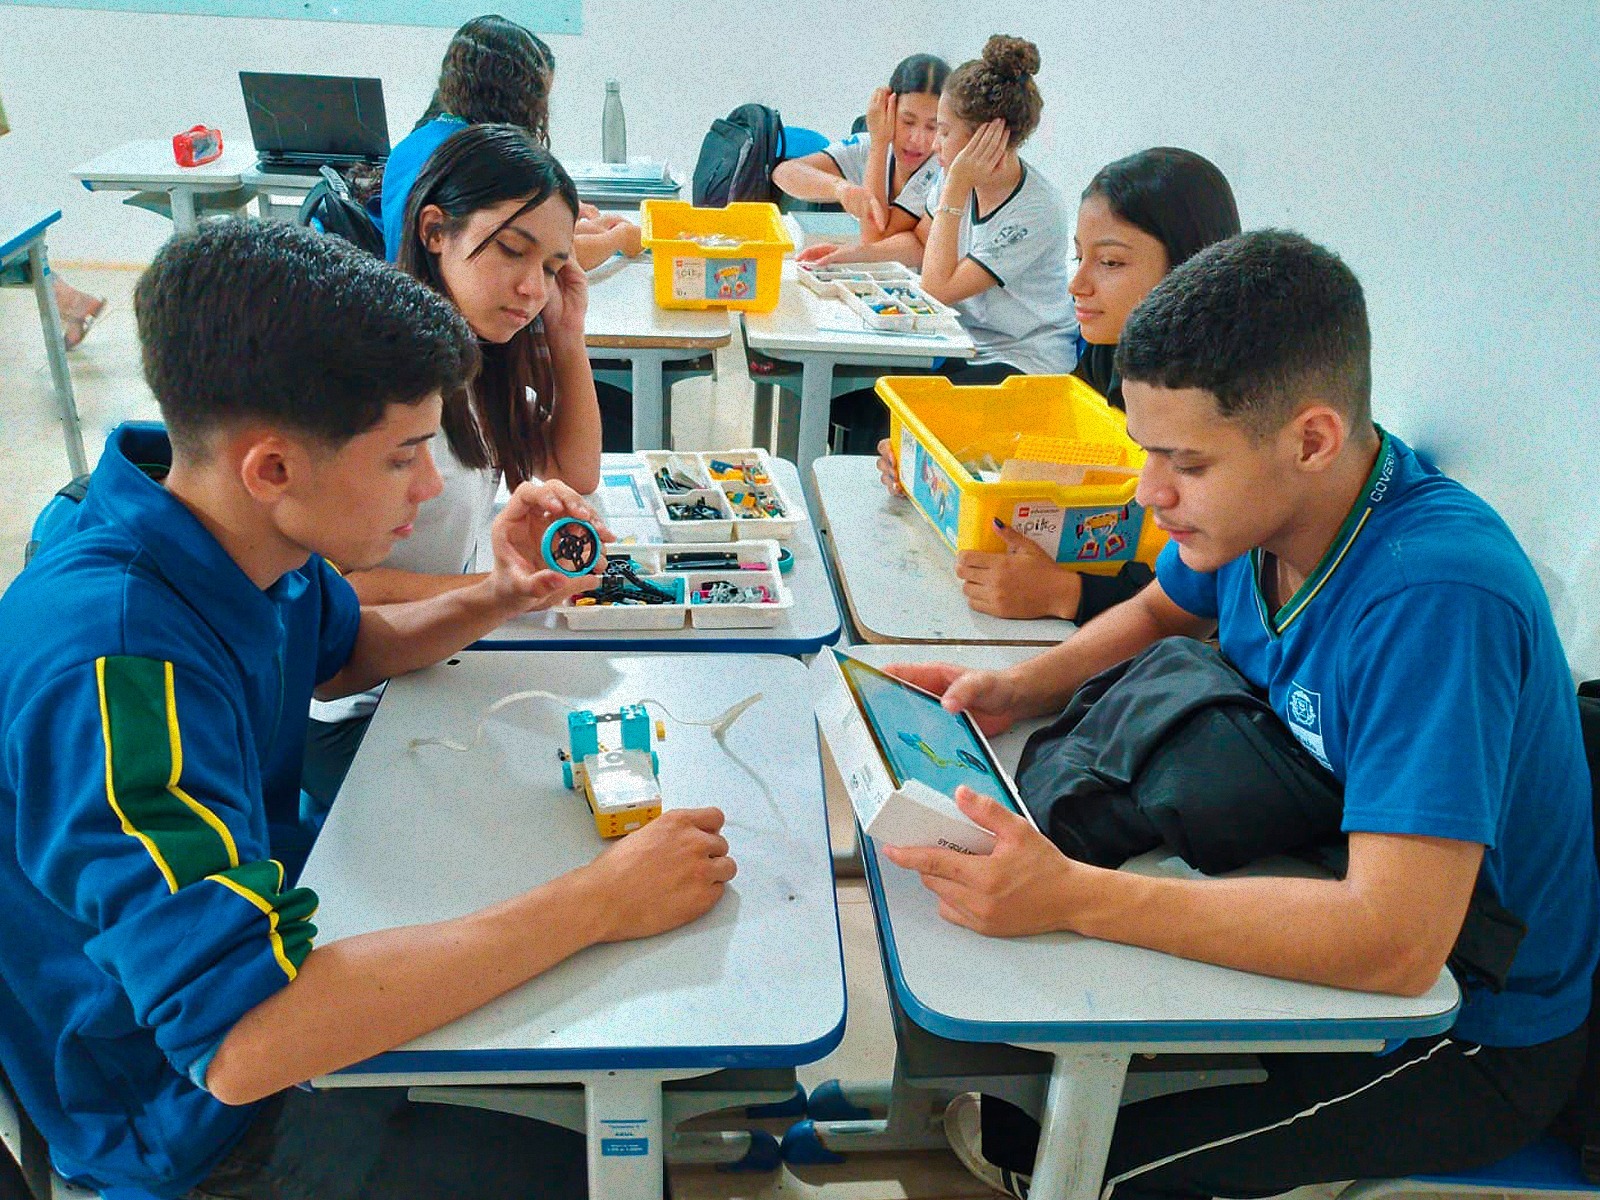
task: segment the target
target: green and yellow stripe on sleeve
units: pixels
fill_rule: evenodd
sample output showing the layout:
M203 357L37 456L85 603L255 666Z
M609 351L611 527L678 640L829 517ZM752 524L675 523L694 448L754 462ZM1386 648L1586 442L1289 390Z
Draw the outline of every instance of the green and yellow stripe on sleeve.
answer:
M171 892L201 881L212 881L239 895L266 915L273 956L291 980L311 948L314 929L307 920L316 906L314 894L302 888L283 893L283 868L273 860L241 864L236 843L223 819L183 789L183 741L171 662L124 655L97 658L95 668L105 750L105 795L124 833L142 843ZM279 927L285 923L293 929L287 938Z

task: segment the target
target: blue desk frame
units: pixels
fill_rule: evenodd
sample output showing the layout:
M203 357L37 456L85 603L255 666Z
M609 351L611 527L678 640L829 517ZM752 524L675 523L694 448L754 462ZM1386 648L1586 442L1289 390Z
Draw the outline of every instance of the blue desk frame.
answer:
M62 217L61 210L27 210L22 227L14 233L9 222L13 214L0 213L0 270L25 260L28 264L37 303L71 471L74 476L85 474L88 468L84 449L81 425L67 362L63 328L50 280L45 230Z

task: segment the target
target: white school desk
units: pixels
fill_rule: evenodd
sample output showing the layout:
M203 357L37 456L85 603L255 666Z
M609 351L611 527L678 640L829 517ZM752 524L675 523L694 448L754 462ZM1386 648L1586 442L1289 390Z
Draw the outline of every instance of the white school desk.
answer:
M209 163L190 168L181 167L175 162L171 141L162 139L132 141L118 146L75 168L72 173L89 191L124 191L137 193L165 193L169 196L171 218L176 234L196 228L198 210L207 204L203 198L236 193L225 201L213 200L234 211L245 206L252 197L243 188L243 171L254 167L257 155L249 142L230 144L226 140L223 156Z
M789 548L794 560L792 570L781 577L794 596L794 605L774 627L735 629L698 629L689 625L673 630L569 630L563 618L552 612L531 613L508 622L474 645L476 649L589 649L609 651L687 651L808 655L839 639L842 622L815 530L809 519L779 546ZM609 517L620 515L606 500L618 477L639 461L631 455L604 455L602 462L602 490L591 498ZM801 506L805 503L794 464L772 458L777 484ZM659 526L652 520L644 524L623 518L613 529L622 539L632 534L642 541L658 541ZM730 543L675 543L683 550L714 550Z
M74 478L88 471L83 443L81 425L68 366L62 325L51 282L46 245L46 229L61 218L61 211L38 207L16 206L8 203L0 206L0 271L17 262L26 261L36 298L50 371L71 470Z
M268 172L253 166L241 172L243 185L252 193L258 204L259 216L268 219L292 220L298 206L321 179L317 172L300 173ZM675 183L658 197L649 197L624 191L609 190L606 184L579 184L578 193L581 201L612 210L625 210L636 217L642 199L656 198L669 199L678 198L682 185Z
M828 439L829 408L834 392L834 371L841 364L879 368L883 374L930 368L941 358L969 359L976 352L970 337L959 331L933 336L883 333L867 330L842 302L821 298L797 280L793 262L784 262L779 305L771 313L741 313L747 348L778 360L801 364L801 404L796 462L805 476L811 464L825 453Z
M732 329L727 310L664 310L655 305L652 263L648 257L629 261L618 256L596 267L589 275L589 304L585 325L585 340L592 359L623 359L630 362L634 449L656 449L664 446L665 364L711 352L731 342Z
M597 711L648 698L663 698L676 717L709 720L752 692L764 698L731 726L721 750L708 731L669 720L660 751L662 789L668 807L718 804L739 872L711 913L650 940L593 947L477 1011L400 1048L314 1082L318 1087L456 1085L472 1089L460 1101L520 1112L549 1111L526 1093L485 1091L528 1083L582 1082L588 1100L580 1127L588 1137L590 1195L607 1200L653 1200L662 1194L663 1082L737 1067L791 1067L823 1057L839 1043L845 1024L845 988L817 740L804 667L783 657L470 653L390 684L301 878L320 898L317 920L322 944L373 930L452 918L508 898L591 860L603 848L584 800L564 787L556 752L566 741L565 711L546 700L510 706L489 720L484 741L464 755L438 746L408 748L412 738L439 735L469 741L486 705L511 692L542 687Z
M828 456L813 463L818 522L823 527L850 616L862 638L869 642L960 643L1056 645L1076 629L1073 622L1049 618L1023 620L1000 618L971 610L954 570L954 554L909 499L891 496L881 482L874 456Z
M1098 1193L1129 1059L1139 1053L1378 1051L1388 1041L1435 1034L1451 1027L1460 992L1447 971L1423 997L1409 998L1357 992L1276 979L1070 934L994 940L944 921L918 876L881 859L869 838L862 848L890 980L897 999L917 1025L956 1040L1022 1045L1054 1054L1031 1193L1035 1200L1092 1200ZM855 652L870 663L940 659L989 666L1015 661L1018 653L996 647L858 647ZM1123 869L1193 875L1182 863L1155 853ZM994 741L998 758L1011 770L1018 759L1026 734L1014 731Z

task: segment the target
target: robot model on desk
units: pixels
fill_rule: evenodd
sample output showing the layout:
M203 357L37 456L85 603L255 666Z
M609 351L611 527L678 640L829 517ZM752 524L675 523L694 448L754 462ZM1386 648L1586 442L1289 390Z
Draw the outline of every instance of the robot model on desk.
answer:
M664 722L655 722L654 729L644 704L632 704L613 712L573 711L568 716L569 750L559 751L565 785L585 795L601 838L614 838L636 830L661 814L662 804L658 775L659 759L652 742L665 740ZM601 725L620 727L620 745L609 746L601 741Z

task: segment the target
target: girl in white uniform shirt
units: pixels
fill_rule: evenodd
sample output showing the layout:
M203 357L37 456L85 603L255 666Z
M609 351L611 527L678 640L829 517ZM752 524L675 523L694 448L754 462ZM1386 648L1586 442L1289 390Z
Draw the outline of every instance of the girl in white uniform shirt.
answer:
M887 87L876 88L867 107L865 132L854 133L813 154L781 163L773 170L772 183L797 200L837 204L860 221L863 241L872 241L914 228L925 212L927 194L938 168L933 154L938 100L950 72L947 64L935 55L917 54L899 62Z
M599 486L602 423L583 336L588 286L572 254L578 195L567 174L530 131L513 125L475 125L454 134L433 153L411 191L397 266L450 297L479 338L484 364L468 390L444 398L441 434L428 444L444 484L442 493L421 507L410 538L402 539L381 566L348 577L364 604L419 599L460 587L480 577L470 572L491 525L494 499L502 477L512 489L528 478L560 479L584 494ZM302 784L323 812L331 803L377 699L375 692L314 706Z
M1075 366L1077 329L1069 289L1072 228L1070 210L1057 190L1017 152L1039 123L1043 102L1033 77L1041 64L1036 46L1022 39L996 35L987 41L982 58L965 63L949 76L939 102L935 150L942 169L917 227L907 232L845 246L812 246L799 256L803 261L830 262L897 260L921 268L923 287L934 297L957 308L962 325L978 347L970 364L952 359L944 373L962 384L992 383L1012 374L1065 374ZM845 430L843 446L850 453L871 453L887 429L886 413L872 391L866 390L836 399L832 419Z

